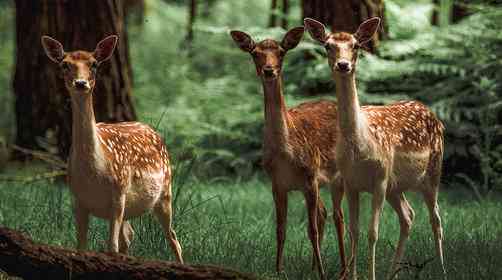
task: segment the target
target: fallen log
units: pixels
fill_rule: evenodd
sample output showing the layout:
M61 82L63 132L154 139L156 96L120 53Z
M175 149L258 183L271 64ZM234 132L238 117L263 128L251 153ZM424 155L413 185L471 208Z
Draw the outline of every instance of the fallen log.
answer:
M216 266L204 265L182 265L174 262L145 260L120 254L91 252L82 252L51 246L36 244L23 234L4 227L0 227L0 269L12 276L17 276L26 280L35 279L166 279L173 280L222 279L249 280L257 278L238 272Z

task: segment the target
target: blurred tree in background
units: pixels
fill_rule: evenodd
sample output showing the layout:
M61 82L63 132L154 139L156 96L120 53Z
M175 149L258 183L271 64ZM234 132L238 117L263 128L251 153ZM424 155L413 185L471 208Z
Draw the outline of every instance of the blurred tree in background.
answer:
M288 29L289 4L290 6L289 0L281 0L281 8L279 11L278 6L278 0L271 0L271 9L268 27L274 27L278 26L278 20L276 19L280 18L280 22L281 22L280 26L284 29Z
M137 119L131 100L132 73L129 61L128 40L124 18L125 9L122 1L118 0L69 1L61 0L16 0L16 62L13 86L15 97L15 109L17 133L15 142L20 147L34 149L47 148L53 146L57 147L57 153L65 158L69 151L71 131L71 117L69 97L60 74L59 66L50 61L43 52L40 42L41 35L48 35L60 41L67 50L81 49L90 51L94 50L96 43L108 35L115 34L119 35L119 43L111 60L100 67L94 95L96 117L98 121L117 122Z
M362 22L372 17L380 17L382 20L380 29L372 41L368 43L369 49L374 53L381 39L385 37L386 23L385 17L384 0L339 0L335 1L329 0L302 0L302 18L309 17L320 21L332 30L354 33Z
M124 0L124 6L125 14L127 18L133 18L130 20L136 24L137 24L141 25L144 21L145 9L146 8L145 4L145 0Z

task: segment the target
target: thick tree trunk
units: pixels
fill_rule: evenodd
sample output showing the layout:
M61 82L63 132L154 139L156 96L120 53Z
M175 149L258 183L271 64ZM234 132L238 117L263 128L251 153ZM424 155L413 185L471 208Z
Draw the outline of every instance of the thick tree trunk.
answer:
M0 226L0 269L11 275L21 277L26 280L35 279L161 279L188 279L192 280L203 279L232 279L251 280L256 278L238 272L213 266L196 265L192 266L162 261L145 261L119 254L110 254L87 252L79 252L51 246L38 245L20 233Z
M380 40L385 37L386 31L386 24L384 12L384 0L302 0L302 4L303 18L308 17L316 19L332 29L336 31L355 32L360 24L366 19L377 16L382 19L381 26L378 32L373 39L368 45L368 48L373 52L375 52Z
M71 135L71 117L69 96L66 90L58 67L47 58L41 46L40 39L41 35L48 35L62 42L67 50L82 49L92 51L98 42L106 36L113 34L120 35L118 46L111 60L100 67L95 92L95 113L98 121L112 122L134 120L136 116L131 99L132 75L129 58L127 33L124 21L124 8L120 0L95 0L77 1L55 0L16 0L16 65L13 86L16 99L15 104L17 127L16 144L24 148L39 149L41 145L37 139L46 139L57 147L58 153L65 159L69 151Z

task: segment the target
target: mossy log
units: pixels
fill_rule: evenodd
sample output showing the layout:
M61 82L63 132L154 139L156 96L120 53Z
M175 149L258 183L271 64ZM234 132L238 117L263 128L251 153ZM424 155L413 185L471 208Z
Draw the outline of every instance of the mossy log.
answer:
M257 278L238 272L216 266L202 265L184 265L172 262L143 260L125 255L108 253L82 252L51 246L35 244L32 240L21 233L4 227L0 227L0 269L12 276L17 276L26 280L33 279L171 279L181 280L188 279L192 280L203 279L234 279L249 280Z

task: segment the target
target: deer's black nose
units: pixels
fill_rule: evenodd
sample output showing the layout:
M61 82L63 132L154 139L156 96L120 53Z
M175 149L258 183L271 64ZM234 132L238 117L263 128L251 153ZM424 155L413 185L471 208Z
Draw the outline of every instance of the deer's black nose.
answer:
M339 70L347 72L350 70L350 66L349 62L345 61L341 61L337 63L337 66Z
M88 86L88 82L85 80L75 80L74 83L75 88L80 89L86 89L90 86Z
M267 76L272 76L274 73L273 68L269 66L267 66L263 68L263 73Z

